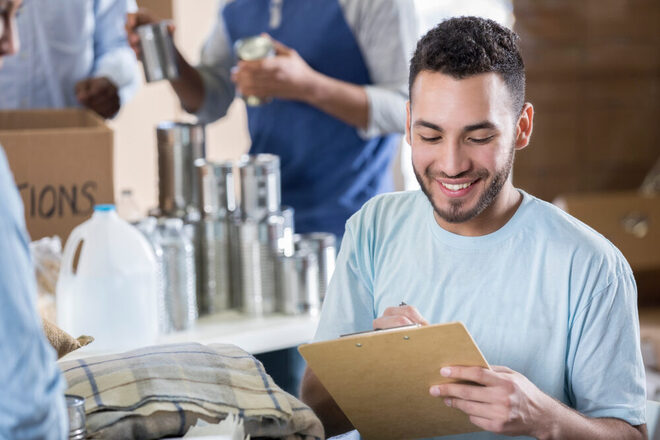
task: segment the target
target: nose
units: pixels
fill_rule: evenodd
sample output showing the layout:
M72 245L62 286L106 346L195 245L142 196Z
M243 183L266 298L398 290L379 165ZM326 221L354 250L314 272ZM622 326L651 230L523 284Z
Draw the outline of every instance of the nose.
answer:
M440 151L440 156L438 160L441 170L448 177L455 177L460 175L463 173L470 171L472 165L466 147L462 145L460 141L456 140L455 141L447 142L444 149L443 147Z

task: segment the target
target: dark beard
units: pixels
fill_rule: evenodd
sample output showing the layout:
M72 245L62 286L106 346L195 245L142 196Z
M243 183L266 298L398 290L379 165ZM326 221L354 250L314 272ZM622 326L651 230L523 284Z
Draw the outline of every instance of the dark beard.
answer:
M483 194L474 208L468 211L460 212L464 205L463 201L457 200L450 200L450 206L449 210L441 210L434 202L430 190L427 186L415 167L413 167L416 178L422 190L429 200L438 216L448 223L462 223L470 220L482 213L487 207L491 205L501 190L508 178L512 169L514 160L514 148L511 148L509 156L506 163L501 169L497 171L491 183ZM464 177L469 176L475 179L480 179L485 180L489 175L488 171L479 169L476 173L456 176L452 177ZM426 178L432 181L434 180L428 169L425 172Z

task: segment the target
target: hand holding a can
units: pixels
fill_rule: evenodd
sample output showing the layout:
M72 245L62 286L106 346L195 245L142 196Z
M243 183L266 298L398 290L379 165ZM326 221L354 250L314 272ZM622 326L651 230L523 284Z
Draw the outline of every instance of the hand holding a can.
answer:
M259 59L251 60L241 59L233 70L231 78L236 85L238 91L241 95L249 97L256 97L263 101L272 98L295 100L304 100L309 93L317 74L294 49L290 48L279 42L271 39L274 50L274 56L267 56Z
M143 25L159 23L161 21L156 17L146 8L139 8L136 12L127 14L125 27L129 44L136 54L137 58L141 59L142 55L141 50L140 37L137 31L137 28ZM175 30L175 26L172 22L168 22L167 26L170 34L173 35Z

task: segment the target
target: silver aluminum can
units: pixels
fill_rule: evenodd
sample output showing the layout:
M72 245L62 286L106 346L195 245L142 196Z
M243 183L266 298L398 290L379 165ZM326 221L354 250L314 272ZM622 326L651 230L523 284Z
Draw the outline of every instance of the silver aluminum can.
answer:
M158 23L141 25L136 30L139 37L144 73L147 82L153 82L166 79L171 80L178 79L180 75L177 60L177 56L172 37L168 30L169 21L162 21Z
M335 268L336 254L336 238L333 233L317 232L315 233L301 234L297 234L294 239L295 245L297 249L308 248L316 254L319 266L319 292L322 301L325 297L326 291Z
M245 61L253 61L270 57L275 56L275 48L270 38L260 35L239 39L234 45L234 50L238 59ZM262 100L255 96L247 96L243 98L248 106L258 106L263 104Z
M280 209L281 200L280 163L278 156L269 154L260 154L256 155L244 155L239 164L241 188L241 212L244 219L248 218L259 221L265 218L268 214L277 213Z
M228 217L229 245L229 257L230 279L230 306L232 309L243 310L243 294L241 278L242 278L241 267L241 245L240 238L242 221L240 213L238 211Z
M238 245L240 266L241 302L241 309L245 314L255 317L259 317L264 315L264 299L262 290L261 269L261 249L259 239L259 222L248 218L241 221L237 224L238 236Z
M213 162L202 159L198 159L194 162L197 172L197 179L200 205L199 210L203 218L226 218L236 210L236 193L234 185L233 161Z
M301 249L291 256L279 255L277 259L278 277L277 304L277 311L290 315L296 315L308 313L314 316L319 314L321 305L319 292L318 271L318 262L315 253L308 249Z
M284 227L281 248L284 255L288 256L292 256L295 250L294 239L295 232L294 221L294 217L295 213L294 208L287 206L282 206L281 210L281 214L284 219Z
M161 215L182 218L186 216L192 211L198 211L199 202L199 188L198 177L194 165L195 159L205 158L205 134L203 125L174 122L162 122L157 126L159 193L159 211Z
M201 221L201 266L196 275L202 276L201 290L198 300L200 304L200 314L209 314L221 312L230 308L231 294L229 255L230 250L229 243L229 224L226 219L206 219Z
M68 440L81 440L85 439L87 434L86 427L85 398L80 396L67 394L65 396L67 408L69 424L69 431Z

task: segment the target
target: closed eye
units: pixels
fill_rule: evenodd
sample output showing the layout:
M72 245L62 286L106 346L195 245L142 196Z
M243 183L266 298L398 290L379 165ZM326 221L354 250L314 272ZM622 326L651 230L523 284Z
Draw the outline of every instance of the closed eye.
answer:
M496 135L492 135L484 138L468 138L469 141L474 143L481 144L485 144L491 141L495 136Z
M431 137L427 137L423 136L420 135L419 137L425 142L436 142L442 139L442 136Z

